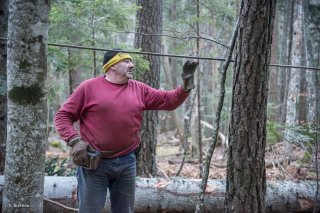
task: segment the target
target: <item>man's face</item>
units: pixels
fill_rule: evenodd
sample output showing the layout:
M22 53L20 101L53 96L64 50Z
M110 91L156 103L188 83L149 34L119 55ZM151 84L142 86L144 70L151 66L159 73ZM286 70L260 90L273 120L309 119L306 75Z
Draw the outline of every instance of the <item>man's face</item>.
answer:
M128 80L133 78L133 75L134 65L130 59L125 59L121 61L114 65L115 71L115 73L118 77L119 78L125 82L129 81Z

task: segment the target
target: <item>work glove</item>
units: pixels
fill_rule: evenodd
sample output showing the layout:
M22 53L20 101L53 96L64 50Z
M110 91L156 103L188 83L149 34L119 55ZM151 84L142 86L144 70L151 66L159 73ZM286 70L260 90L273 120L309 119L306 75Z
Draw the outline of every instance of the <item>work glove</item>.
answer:
M195 88L194 79L194 74L195 70L197 67L199 62L195 61L192 61L188 60L184 63L183 68L183 70L181 76L183 80L183 83L182 88L187 92L188 92L192 89Z
M86 167L89 166L88 150L90 146L89 145L88 143L79 138L72 140L68 143L68 146L71 146L71 151L70 153L72 157L74 164L79 165L77 166L82 166Z

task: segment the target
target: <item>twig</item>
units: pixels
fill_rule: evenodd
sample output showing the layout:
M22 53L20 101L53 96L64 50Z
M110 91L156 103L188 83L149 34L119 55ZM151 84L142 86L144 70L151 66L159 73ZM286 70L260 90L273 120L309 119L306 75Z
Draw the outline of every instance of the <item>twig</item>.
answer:
M205 164L204 173L202 177L201 187L201 191L199 195L199 199L196 207L196 211L194 212L198 213L203 212L204 198L205 191L207 186L207 181L208 181L210 165L212 157L217 141L218 134L219 130L219 126L222 108L223 106L225 91L225 83L227 70L229 65L231 61L232 55L236 40L238 29L238 19L233 33L232 39L230 41L228 50L227 54L227 58L222 67L222 71L220 79L220 94L218 104L216 111L215 119L214 124L215 129L213 129L213 134L211 144L210 144Z
M157 168L159 172L160 171L166 178L169 178L167 174L166 175L165 171L161 170L163 169Z
M72 211L74 212L78 212L79 210L75 208L68 207L62 204L47 198L44 198L44 201L46 201L50 203L56 205L54 206L58 206L66 210Z

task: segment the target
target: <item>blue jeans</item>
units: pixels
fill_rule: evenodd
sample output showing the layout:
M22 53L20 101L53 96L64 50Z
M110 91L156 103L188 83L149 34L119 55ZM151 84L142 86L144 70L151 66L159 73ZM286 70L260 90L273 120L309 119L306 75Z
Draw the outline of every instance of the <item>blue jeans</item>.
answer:
M114 213L133 213L134 211L135 192L136 172L136 157L133 151L125 156L109 159L102 158L99 165L96 170L89 170L79 166L77 169L77 174L78 188L77 193L79 204L79 213L101 213L106 201L107 190L108 188L110 193L111 211Z

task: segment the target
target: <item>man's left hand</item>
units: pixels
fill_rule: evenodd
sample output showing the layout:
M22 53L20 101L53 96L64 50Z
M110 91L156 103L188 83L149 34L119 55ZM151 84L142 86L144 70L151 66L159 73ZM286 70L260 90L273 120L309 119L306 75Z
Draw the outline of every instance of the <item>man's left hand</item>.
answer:
M195 61L191 61L189 60L184 63L183 68L182 74L181 76L183 80L183 84L182 87L185 91L189 92L191 89L195 88L194 79L194 73L199 63L200 62Z

